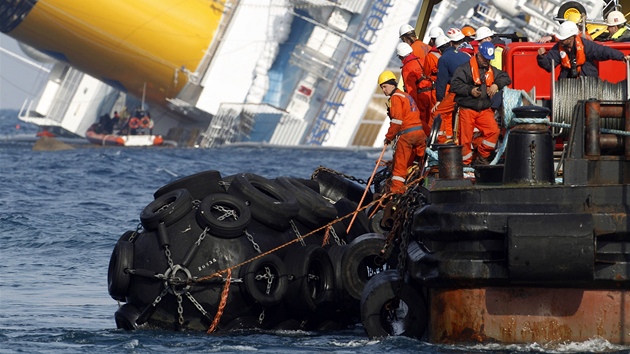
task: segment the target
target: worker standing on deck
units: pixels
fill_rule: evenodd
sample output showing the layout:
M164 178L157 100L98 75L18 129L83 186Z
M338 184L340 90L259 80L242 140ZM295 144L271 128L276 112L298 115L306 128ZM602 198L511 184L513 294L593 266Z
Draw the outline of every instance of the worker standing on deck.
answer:
M605 46L599 44L579 36L579 32L576 23L569 21L565 21L560 26L557 36L559 41L547 52L545 48L541 47L538 51L537 61L539 66L549 72L552 70L552 60L555 65L560 65L560 71L559 78L576 78L582 76L586 76L599 77L598 71L595 61L614 60L622 61L630 59L630 56L625 56L621 51Z
M414 55L415 55L423 61L424 61L426 56L430 49L429 45L426 44L418 39L415 30L411 25L407 24L403 24L399 30L399 37L402 42L406 43L412 47Z
M451 28L447 33L452 34L448 38L438 37L436 45L441 44L438 48L442 54L438 61L438 70L436 84L436 103L432 109L432 114L430 124L432 125L435 118L440 114L442 121L438 134L438 143L448 143L453 142L453 115L455 108L454 93L449 92L449 84L453 74L458 67L470 60L470 56L457 50L455 46L459 45L463 40L463 35L459 29Z
M444 34L443 30L439 27L434 27L430 29L429 34L429 41L428 45L431 47L430 51L435 49L436 44L435 46L435 41L437 37Z
M427 121L427 127L425 127L425 133L431 129L431 111L437 102L436 95L435 82L437 81L438 63L441 53L437 48L438 46L436 41L439 36L442 36L443 40L448 39L441 28L437 27L433 27L429 32L429 38L430 36L429 44L431 48L425 59L424 66L424 75L430 79L433 84L429 93L430 97ZM440 46L444 44L440 42Z
M385 71L378 76L378 84L385 95L389 97L388 104L388 115L390 119L390 124L384 142L385 145L393 144L394 153L392 167L392 178L387 182L388 192L395 193L400 193L404 192L404 184L406 180L408 168L412 166L415 161L422 162L426 146L426 137L419 116L419 111L412 97L398 89L395 75L390 71Z
M494 113L491 107L491 98L504 87L510 84L511 80L507 73L491 66L490 62L494 57L494 46L490 41L479 44L478 52L467 62L458 67L452 77L450 90L455 94L455 100L459 106L460 132L460 143L462 147L462 160L465 165L489 165L489 158L495 148L499 135L499 128L494 117ZM482 141L477 147L477 155L474 160L472 148L474 127L482 133Z
M412 97L418 108L420 119L422 123L425 134L429 135L430 130L429 123L431 112L431 91L434 85L430 78L424 75L424 69L422 60L412 53L412 48L406 43L399 43L397 46L397 57L402 61L401 73L404 84L404 91Z
M607 26L608 34L607 36L601 36L597 37L597 41L615 41L619 42L630 41L630 33L625 26L626 22L626 19L623 13L619 11L611 11L607 16L605 21Z

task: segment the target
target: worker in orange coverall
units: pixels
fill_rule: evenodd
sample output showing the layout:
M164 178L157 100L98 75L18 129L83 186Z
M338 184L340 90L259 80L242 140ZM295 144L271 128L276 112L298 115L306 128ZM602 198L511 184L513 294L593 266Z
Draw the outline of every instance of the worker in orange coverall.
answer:
M408 168L412 166L415 161L422 162L426 146L426 137L419 116L419 111L412 97L398 89L395 75L390 71L385 71L378 76L378 84L386 96L389 96L388 105L388 115L390 119L390 125L385 138L384 144L388 145L393 143L394 154L392 164L392 178L387 182L388 192L395 193L403 193L405 189L405 184Z
M506 86L510 84L511 80L507 73L490 65L490 61L494 58L494 45L490 42L483 42L478 46L478 51L468 62L463 64L456 69L451 80L450 89L455 95L455 100L459 106L460 126L460 143L462 147L462 157L464 165L488 165L490 156L494 150L499 137L499 128L494 118L494 113L491 107L491 98ZM477 155L473 161L473 131L476 127L482 134L482 142L477 147Z
M414 54L413 55L411 46L406 43L399 43L396 50L398 58L402 61L401 74L403 79L405 92L411 96L418 107L420 119L423 125L424 133L428 136L430 132L429 121L431 113L431 91L434 84L424 73L423 61Z

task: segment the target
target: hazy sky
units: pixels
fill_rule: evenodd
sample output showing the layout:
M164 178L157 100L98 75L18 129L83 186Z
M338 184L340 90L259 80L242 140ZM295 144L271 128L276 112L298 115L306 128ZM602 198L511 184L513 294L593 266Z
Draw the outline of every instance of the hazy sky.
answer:
M25 100L35 98L45 83L48 75L45 71L38 69L31 65L0 50L0 109L20 109ZM28 60L30 60L21 50L15 40L5 34L0 34L0 47L10 51Z

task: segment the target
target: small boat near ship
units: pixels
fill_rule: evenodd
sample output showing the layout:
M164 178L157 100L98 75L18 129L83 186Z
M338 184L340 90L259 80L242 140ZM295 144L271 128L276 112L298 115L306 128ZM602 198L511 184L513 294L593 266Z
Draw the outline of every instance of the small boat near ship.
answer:
M86 133L86 138L90 143L98 145L109 146L139 147L144 146L160 146L165 142L161 135L122 135L114 134L98 133L97 124L91 126Z
M92 144L101 145L133 147L150 146L159 146L163 144L164 140L162 136L153 134L153 123L147 112L143 110L137 110L130 118L121 123L119 118L116 114L116 119L112 119L107 114L100 117L98 122L91 125L87 130L85 134L86 139ZM122 126L118 129L119 122Z

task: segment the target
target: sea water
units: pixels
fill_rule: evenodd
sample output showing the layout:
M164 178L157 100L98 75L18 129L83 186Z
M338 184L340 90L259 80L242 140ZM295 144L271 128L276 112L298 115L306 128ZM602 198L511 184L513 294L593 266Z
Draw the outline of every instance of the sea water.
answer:
M271 178L283 175L308 178L320 165L367 181L381 151L248 147L225 147L214 149L172 148L101 148L82 143L70 151L32 151L33 142L14 139L17 135L34 134L37 128L22 124L18 130L16 112L0 110L0 353L222 353L258 352L263 353L308 352L363 353L472 353L551 352L623 352L630 348L612 345L603 340L542 346L536 343L514 346L493 345L465 346L434 345L405 337L393 337L378 341L368 339L360 324L336 332L260 331L208 335L204 333L153 330L125 331L116 328L113 316L119 305L107 293L108 263L115 243L124 231L135 229L139 222L139 214L153 198L152 193L163 185L181 177L205 170L218 170L225 176L241 172L251 172Z

